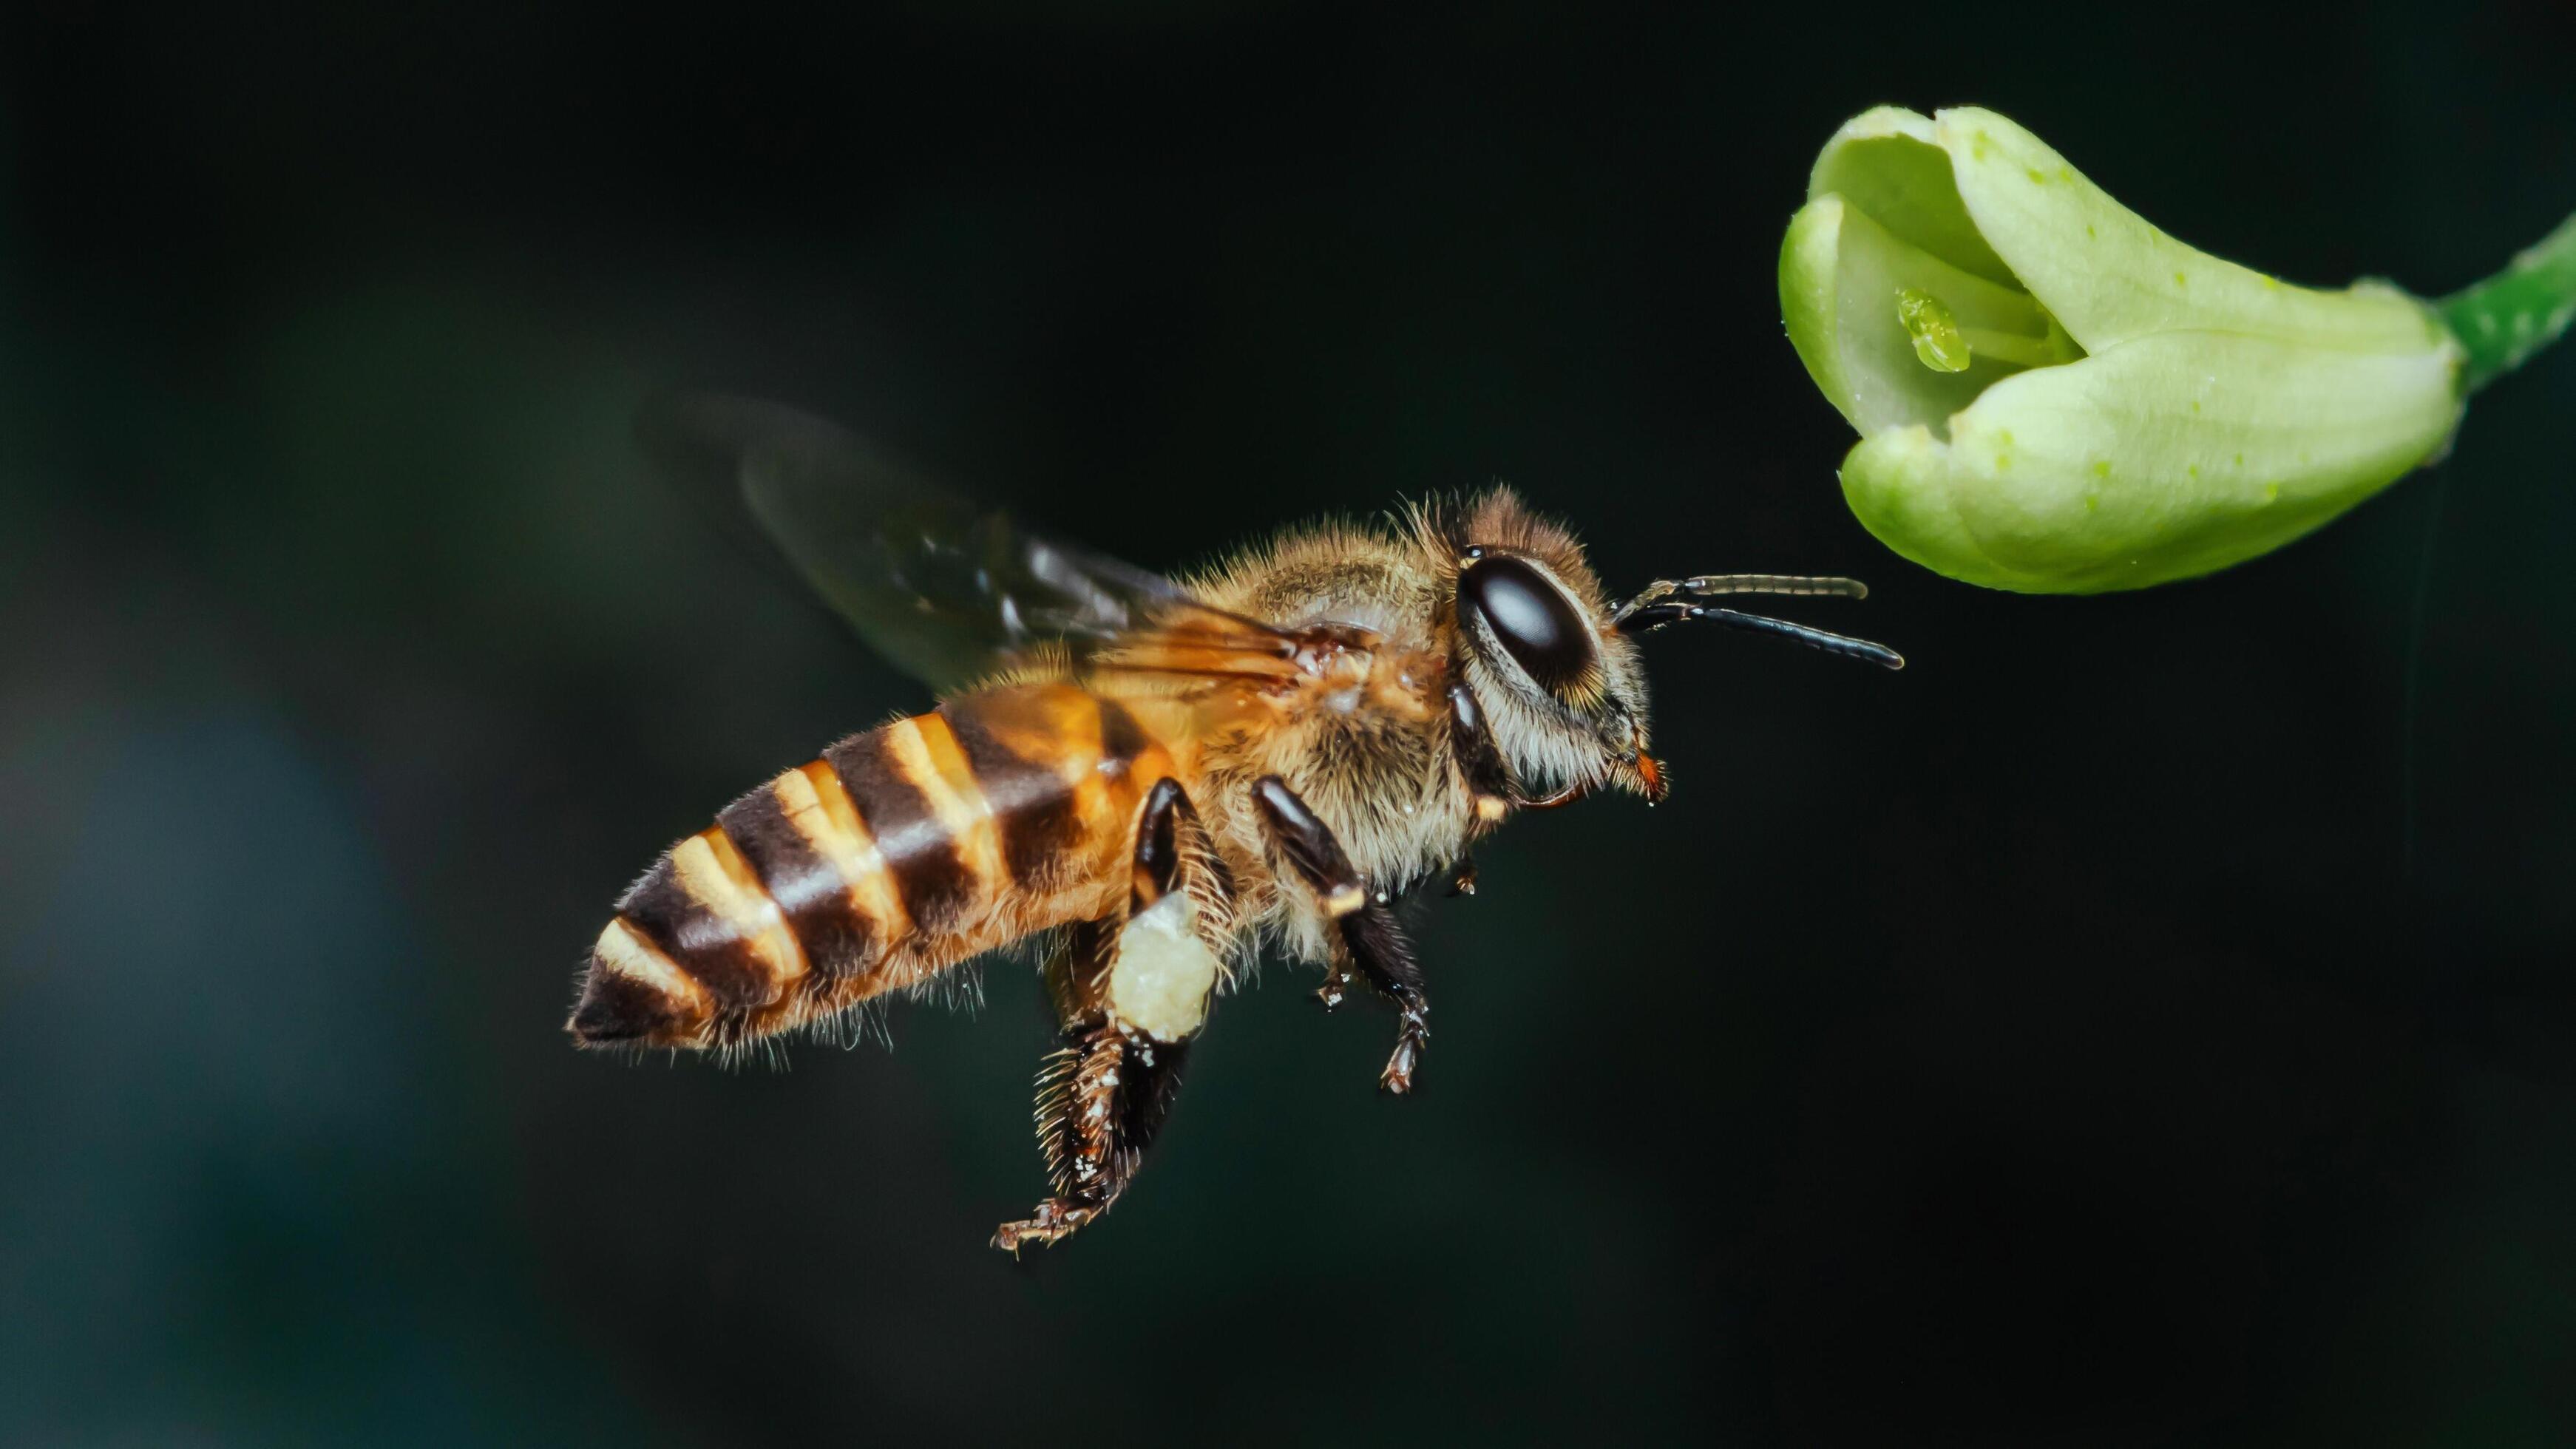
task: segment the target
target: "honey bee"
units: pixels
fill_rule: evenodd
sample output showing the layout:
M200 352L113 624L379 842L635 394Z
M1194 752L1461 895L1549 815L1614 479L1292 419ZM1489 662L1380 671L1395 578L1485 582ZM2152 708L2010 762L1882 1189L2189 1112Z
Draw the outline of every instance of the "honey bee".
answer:
M872 998L925 988L968 958L1037 936L1062 1036L1039 1074L1036 1122L1053 1194L992 1237L1002 1250L1063 1239L1113 1206L1165 1120L1213 1002L1267 949L1323 968L1327 1007L1362 983L1393 1003L1398 1024L1382 1090L1411 1090L1431 1031L1428 984L1396 913L1407 894L1439 878L1472 892L1471 846L1519 810L1559 806L1606 788L1662 800L1669 779L1650 746L1640 635L1683 621L1753 630L1894 670L1903 660L1889 648L1710 603L1741 594L1865 596L1851 579L1728 574L1661 580L1614 604L1572 535L1505 491L1409 508L1379 527L1319 524L1242 551L1201 577L1179 582L1028 532L955 494L927 487L842 429L772 404L702 397L648 415L646 443L685 482L726 496L876 649L941 691L936 708L849 737L746 794L661 857L624 897L593 948L568 1029L582 1047L733 1048L800 1027L829 1027Z

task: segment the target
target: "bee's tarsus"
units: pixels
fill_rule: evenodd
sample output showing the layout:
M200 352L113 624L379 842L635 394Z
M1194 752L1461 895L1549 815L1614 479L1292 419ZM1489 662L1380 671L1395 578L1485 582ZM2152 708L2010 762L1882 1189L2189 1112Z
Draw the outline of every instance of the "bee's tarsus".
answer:
M1099 1215L1103 1208L1081 1204L1062 1198L1051 1198L1039 1204L1028 1219L1000 1224L991 1242L991 1247L1011 1253L1016 1260L1022 1247L1033 1244L1047 1246L1069 1235Z
M1314 995L1328 1012L1337 1010L1346 998L1352 983L1352 976L1344 966L1336 963L1327 967L1327 976Z
M1380 1090L1390 1095L1408 1095L1413 1089L1413 1075L1420 1049L1420 1037L1401 1036L1397 1046L1381 1076Z

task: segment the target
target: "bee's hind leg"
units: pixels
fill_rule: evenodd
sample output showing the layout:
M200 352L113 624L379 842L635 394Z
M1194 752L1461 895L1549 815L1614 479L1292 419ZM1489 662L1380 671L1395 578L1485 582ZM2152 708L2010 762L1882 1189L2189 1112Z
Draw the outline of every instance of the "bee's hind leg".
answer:
M992 1246L1016 1253L1022 1245L1051 1243L1074 1232L1110 1208L1132 1178L1176 1097L1187 1052L1187 1042L1160 1042L1103 1014L1066 1026L1061 1047L1050 1056L1040 1072L1037 1123L1053 1192L1027 1219L1000 1225Z
M1428 1035L1428 1005L1424 974L1388 901L1368 888L1327 826L1278 776L1265 776L1254 785L1254 798L1274 841L1313 890L1334 927L1336 942L1326 988L1329 992L1354 971L1398 1006L1400 1035L1379 1083L1389 1094L1408 1094Z
M1054 1243L1107 1211L1134 1175L1176 1097L1189 1044L1203 1025L1221 968L1214 947L1223 941L1221 926L1195 899L1223 886L1211 879L1183 882L1184 854L1213 865L1197 838L1196 817L1176 781L1159 782L1140 815L1130 908L1125 919L1088 922L1074 927L1046 971L1063 1025L1062 1044L1041 1069L1036 1119L1054 1193L1025 1220L1000 1225L992 1246L1016 1253L1026 1243Z

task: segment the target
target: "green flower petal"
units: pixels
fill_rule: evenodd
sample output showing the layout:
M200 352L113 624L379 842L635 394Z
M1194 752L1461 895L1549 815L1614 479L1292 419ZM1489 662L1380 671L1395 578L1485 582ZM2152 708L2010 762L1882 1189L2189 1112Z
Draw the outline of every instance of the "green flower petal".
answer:
M1976 107L1940 111L1930 124L1932 141L1950 161L1957 192L1978 233L2008 267L2011 278L2041 301L2087 351L2098 352L2150 333L2183 330L2245 332L2345 349L2414 351L2439 346L2446 335L2424 306L2390 288L2366 284L2338 293L2293 286L2180 243L2111 198L2038 138L2003 116Z
M1936 141L1934 120L1906 108L1882 105L1849 120L1827 144L1810 174L1809 199L1836 193L1917 247L1961 270L2002 285L2017 286L2008 267L1983 238L1960 198L1950 159Z
M2443 444L2460 416L2453 354L2332 352L2273 338L2182 331L2140 338L2069 365L2031 370L1997 384L1951 421L1946 441L1921 424L1874 432L1847 455L1841 481L1852 511L1873 534L1911 560L1969 582L2022 591L2089 592L2137 587L2204 574L2278 547L2315 527L2422 462Z

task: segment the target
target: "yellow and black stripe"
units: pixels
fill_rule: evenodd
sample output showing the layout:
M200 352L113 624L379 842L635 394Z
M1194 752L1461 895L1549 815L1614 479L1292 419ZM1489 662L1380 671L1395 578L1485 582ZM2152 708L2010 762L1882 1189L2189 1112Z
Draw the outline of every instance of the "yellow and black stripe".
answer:
M570 1029L583 1044L716 1045L748 1040L828 1014L1031 932L1087 915L1124 887L1133 818L1148 789L1175 769L1171 757L1120 703L1053 683L984 690L847 740L726 807L713 826L677 844L629 892L596 945Z

